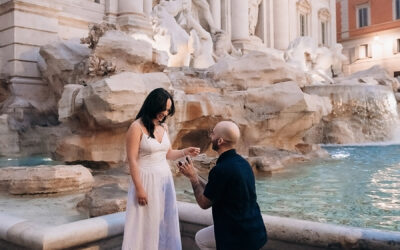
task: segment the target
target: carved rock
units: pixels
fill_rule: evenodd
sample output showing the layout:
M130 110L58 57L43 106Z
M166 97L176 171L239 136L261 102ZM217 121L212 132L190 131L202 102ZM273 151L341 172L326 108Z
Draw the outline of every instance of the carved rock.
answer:
M93 187L94 180L92 175L88 169L79 165L69 165L67 166L61 165L55 166L47 166L25 167L9 167L0 169L0 187L12 194L44 194L68 192L84 192L89 190Z

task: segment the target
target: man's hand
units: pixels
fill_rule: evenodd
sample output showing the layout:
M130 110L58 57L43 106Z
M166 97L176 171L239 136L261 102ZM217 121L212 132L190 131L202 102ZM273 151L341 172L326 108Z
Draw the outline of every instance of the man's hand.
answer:
M212 206L212 202L206 197L205 197L203 193L204 193L205 183L199 180L197 173L197 170L195 169L191 160L189 157L186 157L186 161L184 163L182 162L178 162L178 167L181 173L183 174L190 179L196 200L199 205L202 209L206 209Z
M190 158L188 157L186 157L186 161L184 162L179 161L177 165L179 169L180 172L191 180L193 180L197 178L197 172L193 165L193 164Z

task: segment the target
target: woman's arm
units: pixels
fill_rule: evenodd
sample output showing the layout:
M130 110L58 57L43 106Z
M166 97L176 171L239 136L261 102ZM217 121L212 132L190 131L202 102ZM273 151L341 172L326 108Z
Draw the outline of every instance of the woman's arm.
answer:
M139 122L134 122L130 127L127 133L126 146L127 156L130 172L136 191L136 197L140 205L147 205L147 195L143 187L142 183L140 179L140 172L138 164L139 147L142 134L142 130L141 130Z
M170 160L174 160L178 159L182 157L189 156L193 157L197 156L200 152L200 148L193 147L190 147L179 150L172 150L174 149L170 148L166 156L167 159Z
M166 156L167 160L175 160L184 157L189 156L193 157L197 156L200 152L200 148L193 147L190 147L179 150L173 150L171 147L168 152ZM168 127L166 124L162 124L163 128L165 129L165 133L168 133Z

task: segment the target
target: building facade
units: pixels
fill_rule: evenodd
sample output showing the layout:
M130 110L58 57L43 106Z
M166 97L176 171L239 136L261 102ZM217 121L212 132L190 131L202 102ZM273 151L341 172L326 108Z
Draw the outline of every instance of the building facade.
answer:
M337 0L337 41L343 44L345 54L349 59L344 65L344 70L345 74L350 74L358 71L367 69L375 65L382 65L391 75L396 77L400 76L400 0Z
M0 55L3 65L2 70L8 77L13 94L37 99L41 93L46 92L47 86L42 80L37 64L39 47L43 45L62 39L80 38L87 36L88 24L105 21L119 24L123 29L133 32L152 33L150 18L152 7L160 1L156 0L17 0L0 0ZM291 41L300 36L311 36L321 46L329 46L336 43L336 0L189 0L193 3L204 1L208 1L210 9L216 28L224 30L229 34L234 45L238 47L242 46L251 49L257 49L261 47L274 48L282 50L286 49Z

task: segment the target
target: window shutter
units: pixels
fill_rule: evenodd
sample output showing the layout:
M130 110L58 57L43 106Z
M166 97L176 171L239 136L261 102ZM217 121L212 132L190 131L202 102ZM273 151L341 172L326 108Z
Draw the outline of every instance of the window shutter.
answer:
M367 57L372 58L372 48L371 44L367 44Z
M394 39L393 42L392 48L393 54L397 54L398 52L398 40L400 39Z
M353 62L359 59L359 54L360 46L357 46L353 48L352 55L352 62Z

